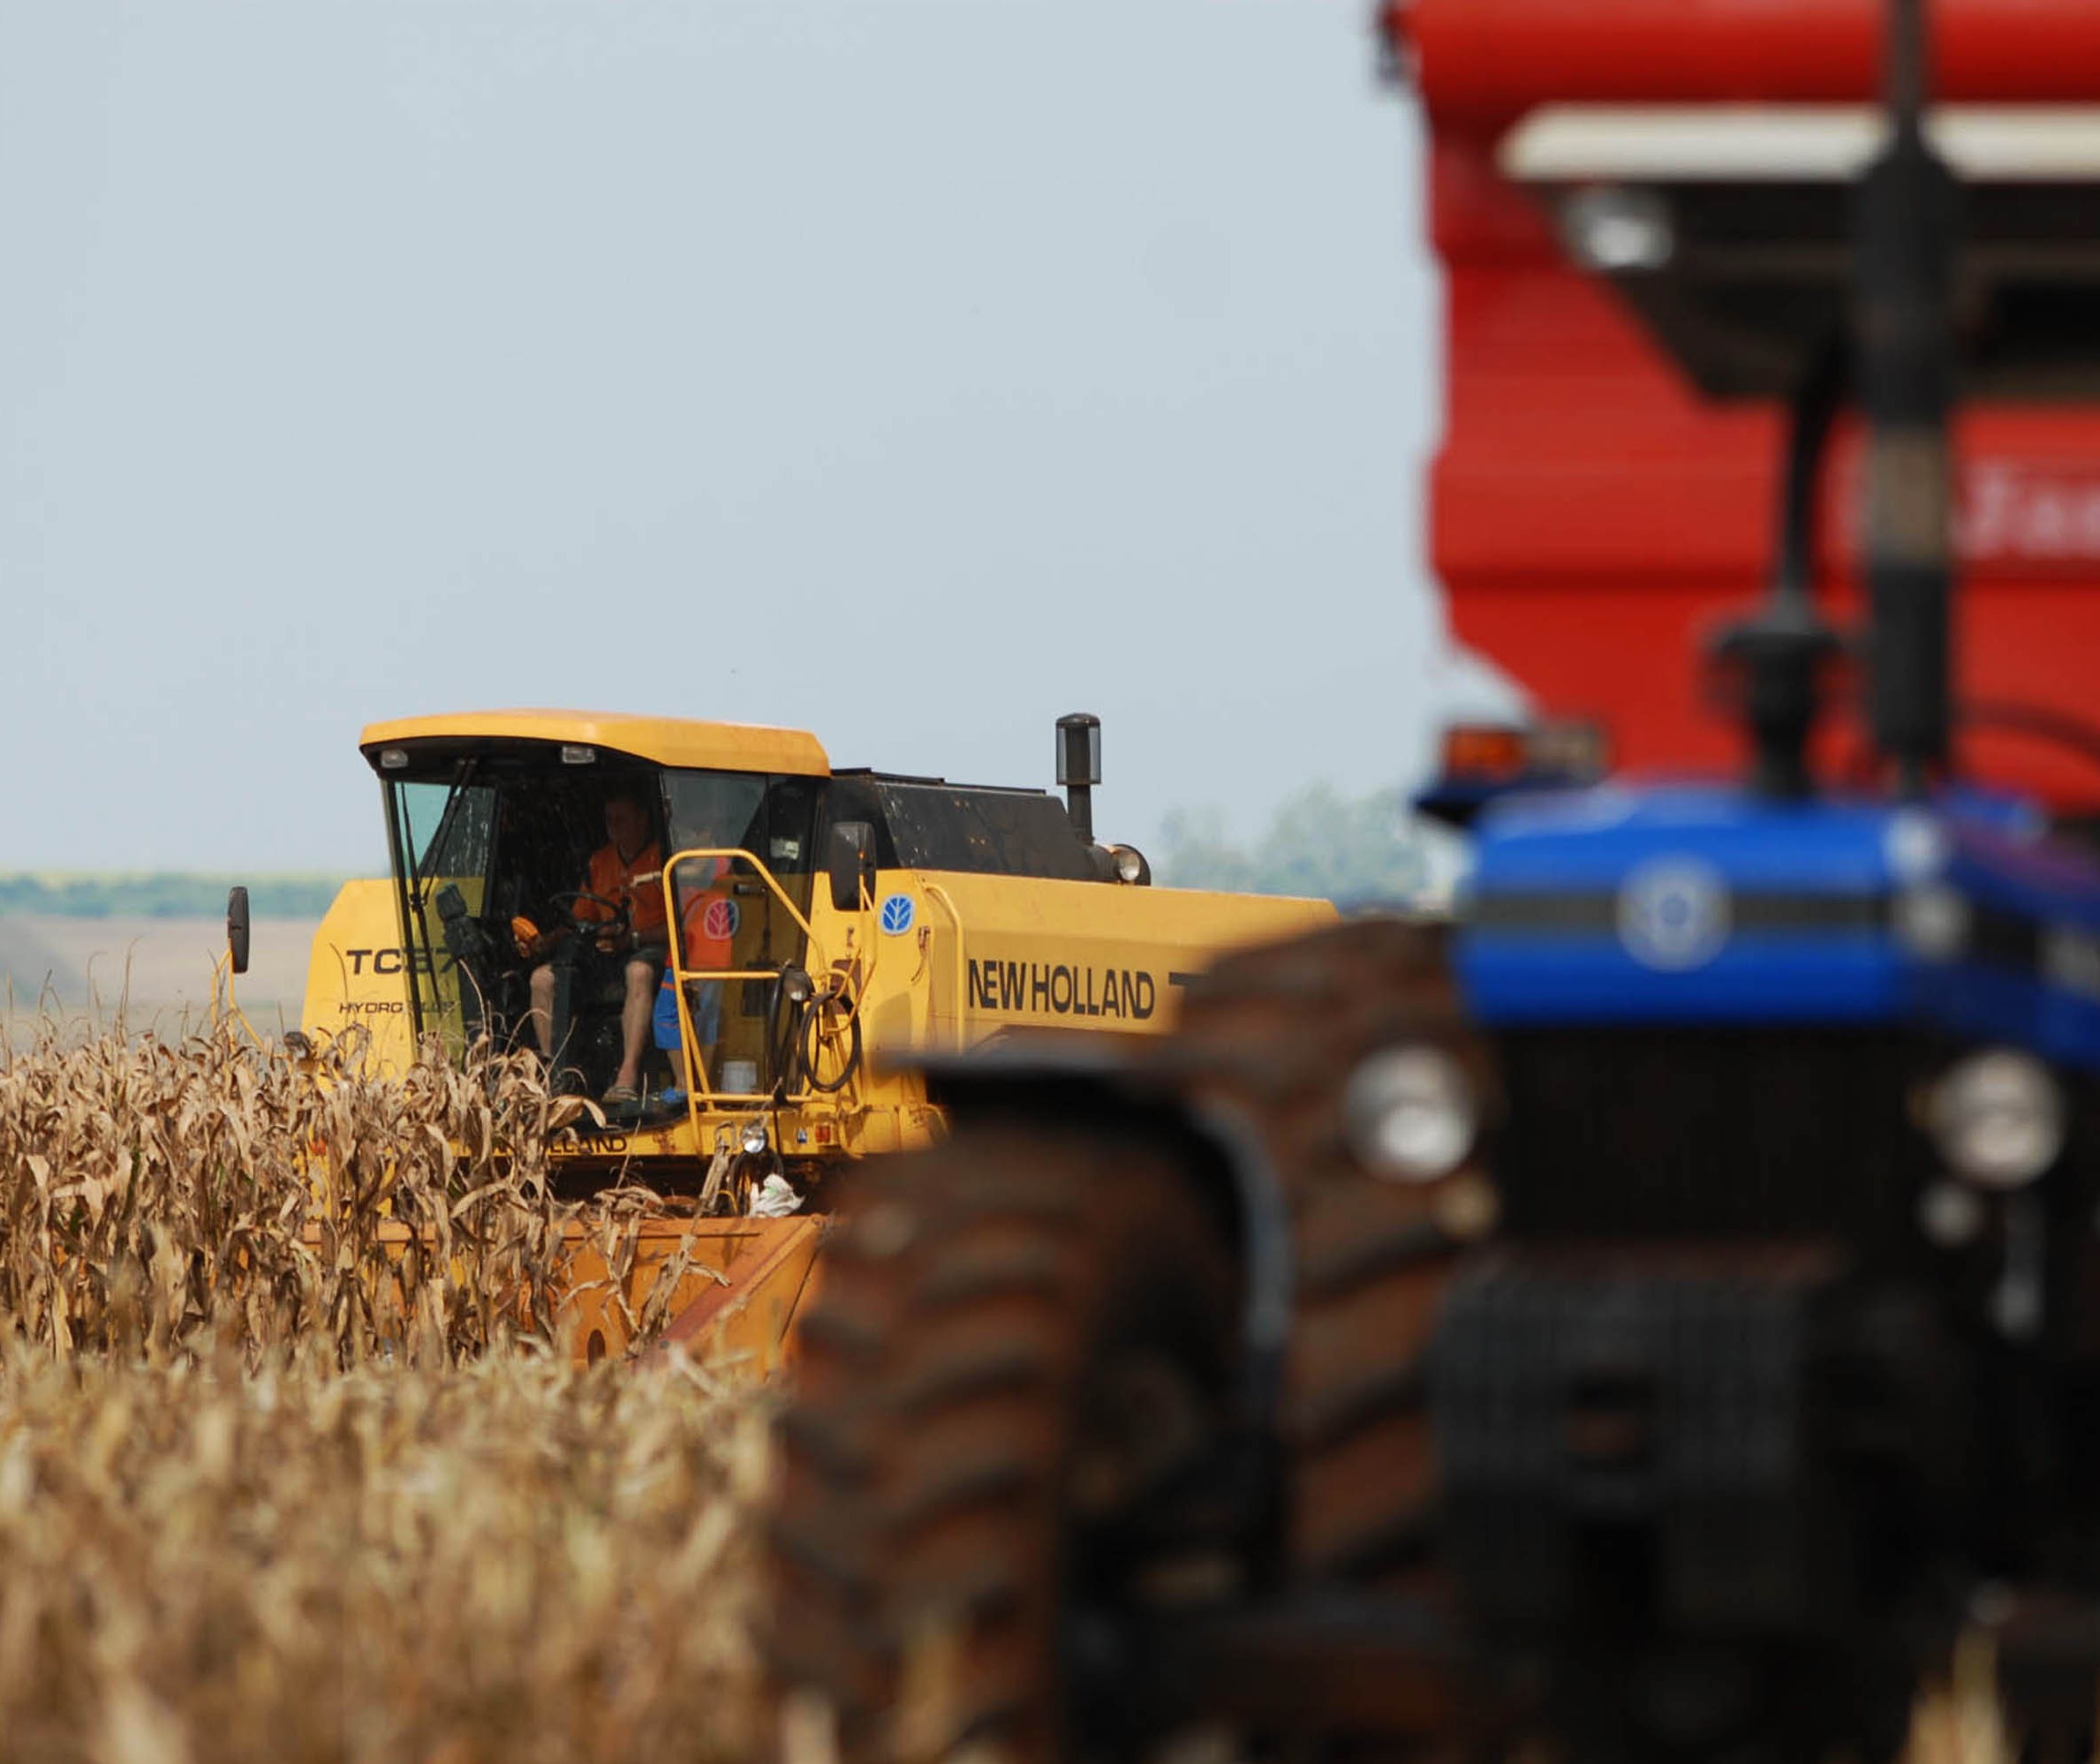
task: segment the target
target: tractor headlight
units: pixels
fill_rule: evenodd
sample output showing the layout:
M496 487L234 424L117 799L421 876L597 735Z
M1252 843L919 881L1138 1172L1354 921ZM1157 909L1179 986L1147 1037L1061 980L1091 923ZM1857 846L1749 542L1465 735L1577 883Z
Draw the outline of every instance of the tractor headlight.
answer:
M1957 960L1968 944L1971 916L1967 899L1957 890L1937 884L1927 884L1904 890L1897 895L1894 908L1894 929L1899 940L1910 951L1926 960L1943 961Z
M748 1155L756 1156L767 1150L768 1141L767 1128L763 1118L754 1117L744 1123L741 1130L740 1142L743 1150Z
M1355 1156L1373 1173L1410 1182L1432 1182L1458 1168L1471 1150L1478 1127L1478 1107L1471 1083L1457 1061L1442 1049L1420 1044L1384 1049L1365 1058L1349 1076L1343 1097L1344 1131Z
M2041 1175L2061 1154L2066 1132L2061 1091L2045 1065L2026 1054L2005 1049L1969 1055L1950 1068L1933 1087L1929 1102L1929 1125L1939 1152L1955 1174L1981 1187L2001 1190L2020 1187Z

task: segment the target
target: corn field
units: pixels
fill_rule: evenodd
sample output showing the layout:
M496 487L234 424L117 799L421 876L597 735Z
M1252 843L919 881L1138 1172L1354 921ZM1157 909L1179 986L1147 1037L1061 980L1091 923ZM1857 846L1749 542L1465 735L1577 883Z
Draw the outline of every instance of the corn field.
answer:
M543 1146L561 1118L530 1062L481 1055L458 1071L433 1058L397 1081L366 1074L354 1037L299 1059L223 1025L177 1043L45 1023L0 1055L0 1764L247 1764L247 1760L750 1760L767 1743L753 1636L767 1466L765 1398L667 1355L576 1368L552 1319L564 1226L581 1222L609 1267L652 1200L628 1189L579 1208L551 1196ZM1987 1661L1922 1700L1910 1764L2006 1764Z
M631 1192L581 1210L552 1198L542 1148L556 1111L528 1061L481 1057L462 1072L429 1059L397 1081L366 1074L353 1037L300 1060L223 1026L178 1042L94 1035L52 1021L0 1059L0 1760L392 1760L747 1758L756 1747L754 1511L766 1482L763 1401L667 1356L575 1370L551 1320L564 1224L578 1218L608 1243L648 1209Z

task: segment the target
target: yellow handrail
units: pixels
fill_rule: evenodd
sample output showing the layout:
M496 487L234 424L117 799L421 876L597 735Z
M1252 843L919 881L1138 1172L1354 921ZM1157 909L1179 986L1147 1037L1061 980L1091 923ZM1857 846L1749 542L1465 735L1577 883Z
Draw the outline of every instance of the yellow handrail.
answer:
M770 1092L717 1092L713 1087L713 1076L698 1056L698 1041L686 991L687 981L780 980L779 969L686 969L683 958L683 923L675 886L676 871L687 862L721 859L747 863L789 916L805 939L805 956L813 969L828 968L812 925L767 867L754 853L740 848L689 848L676 852L661 865L658 880L664 895L667 932L667 963L671 973L682 1045L685 1052L687 1110L697 1141L699 1133L703 1098L710 1108L721 1104L770 1104ZM795 1092L789 1100L806 1100L807 1089Z
M956 942L955 962L956 990L954 995L954 1050L960 1052L964 1048L964 1016L967 996L967 974L963 918L958 908L946 890L936 883L922 880L921 886L925 894L939 904L947 914L954 926Z
M661 867L659 882L664 893L669 923L676 922L676 904L673 879L676 870L689 860L719 858L746 862L789 914L814 952L820 947L811 924L764 863L749 851L739 848L689 848L675 853Z

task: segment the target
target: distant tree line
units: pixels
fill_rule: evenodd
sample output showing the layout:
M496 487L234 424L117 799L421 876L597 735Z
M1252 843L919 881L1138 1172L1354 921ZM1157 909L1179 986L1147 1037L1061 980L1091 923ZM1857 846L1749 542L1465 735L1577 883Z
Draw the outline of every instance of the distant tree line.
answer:
M1323 783L1295 793L1277 806L1263 835L1245 848L1227 837L1222 813L1213 809L1175 811L1162 824L1163 849L1154 869L1162 885L1326 898L1345 907L1413 902L1431 880L1431 855L1404 791L1397 787L1352 798Z
M91 918L132 916L160 918L211 917L223 915L229 887L238 883L249 886L252 913L261 918L317 918L324 914L342 883L340 877L307 875L235 877L157 871L150 874L0 875L0 913Z
M1321 783L1295 793L1277 806L1263 835L1245 846L1228 838L1221 812L1214 809L1175 810L1165 819L1154 868L1162 885L1326 898L1346 907L1415 901L1431 880L1430 848L1399 787L1354 798ZM148 874L0 875L0 913L67 916L212 917L223 914L228 886L242 882L250 888L252 911L261 917L318 918L327 910L344 878L315 875L238 877L159 871Z

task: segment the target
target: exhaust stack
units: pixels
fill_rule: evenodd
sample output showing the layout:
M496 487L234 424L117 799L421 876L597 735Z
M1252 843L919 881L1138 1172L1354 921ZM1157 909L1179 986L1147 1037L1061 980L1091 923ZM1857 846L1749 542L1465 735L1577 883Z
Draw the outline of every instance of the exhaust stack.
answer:
M1100 719L1092 713L1074 712L1057 719L1057 784L1066 790L1068 811L1078 838L1090 847L1094 841L1091 789L1101 781Z
M1866 563L1870 618L1870 712L1876 743L1892 764L1899 794L1916 797L1947 759L1949 743L1951 556L1948 418L1953 396L1951 294L1960 193L1954 179L1923 133L1930 52L1926 0L1892 0L1888 12L1887 77L1891 140L1861 180L1858 195L1858 355L1861 403L1869 431Z

